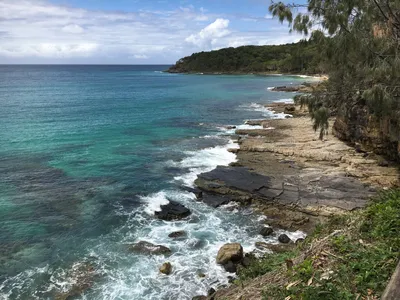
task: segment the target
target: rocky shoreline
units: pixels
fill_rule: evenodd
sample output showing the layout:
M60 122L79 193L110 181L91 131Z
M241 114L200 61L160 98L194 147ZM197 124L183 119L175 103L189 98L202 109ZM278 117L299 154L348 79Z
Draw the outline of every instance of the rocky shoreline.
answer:
M265 223L258 234L263 237L275 236L279 243L268 243L261 238L254 246L260 252L245 253L240 243L227 243L221 247L215 259L227 272L232 274L250 266L252 261L258 259L256 254L282 253L294 248L302 239L293 240L282 231L300 231L311 234L319 223L323 223L330 217L365 207L369 199L380 189L397 185L399 177L397 166L374 154L346 144L331 134L321 141L312 129L312 124L307 112L299 107L289 103L274 103L265 106L273 112L286 114L288 118L275 120L268 119L246 121L248 125L257 126L256 129L236 129L234 138L240 147L229 150L237 154L237 161L228 166L219 166L210 172L199 174L195 182L196 187L186 189L195 195L197 200L215 208L233 202L240 206L250 207L254 212L265 216ZM249 298L241 291L242 287L233 285L216 290L212 287L208 294L194 297L193 299L262 299L262 289L255 293L251 287L258 284L256 279L249 283ZM92 285L92 277L98 276L91 266L82 268L74 277L79 278L69 289L57 295L56 299L64 299L82 293ZM192 212L180 203L172 201L161 206L155 217L167 221L186 219ZM172 254L171 249L162 245L157 245L144 241L127 246L127 251L142 255L162 255L166 258ZM159 271L167 277L174 271L174 265L167 261L159 266ZM170 239L185 239L186 231L167 232ZM200 278L208 276L201 272ZM88 278L87 283L80 278Z
M207 173L200 174L195 182L197 187L194 191L199 200L215 207L234 201L242 205L250 205L254 210L266 216L266 227L269 234L281 229L290 230L301 230L309 234L314 230L317 224L323 223L330 217L365 207L369 199L380 189L397 185L399 176L396 166L371 152L362 151L357 147L347 145L331 134L321 141L312 129L312 123L305 110L292 104L274 103L266 107L276 112L291 113L293 118L274 120L260 120L247 122L251 125L262 126L263 129L236 130L239 149L232 149L237 155L238 161L226 167L221 166ZM233 286L192 299L231 299L239 287ZM256 246L272 252L280 252L294 245L294 241L279 237L279 241L288 244L275 245L259 242ZM222 264L229 271L236 271L239 262L241 268L246 266L246 254L240 259L228 260ZM240 245L227 244L228 248L234 248L236 254L240 252Z

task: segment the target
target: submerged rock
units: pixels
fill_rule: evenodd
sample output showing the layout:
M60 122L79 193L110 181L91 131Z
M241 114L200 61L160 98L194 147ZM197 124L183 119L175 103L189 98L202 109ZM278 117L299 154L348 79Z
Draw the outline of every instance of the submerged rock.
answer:
M137 243L132 245L131 245L129 249L134 252L138 252L138 253L150 255L167 255L171 253L171 251L168 247L161 245L156 245L145 241L141 241Z
M226 244L219 249L216 260L218 264L222 264L222 265L226 264L230 261L235 263L236 262L240 262L243 258L243 249L240 243L230 243Z
M161 211L157 212L155 212L155 215L160 219L168 221L183 219L191 214L191 211L183 205L177 202L169 200L169 203L161 206Z
M168 237L173 238L177 238L184 237L188 234L184 231L182 230L180 231L176 231L169 234Z
M281 234L280 236L279 234L278 241L282 243L287 244L291 242L291 239L285 234Z
M166 275L170 275L172 271L172 267L171 263L167 262L163 264L159 269L160 272Z

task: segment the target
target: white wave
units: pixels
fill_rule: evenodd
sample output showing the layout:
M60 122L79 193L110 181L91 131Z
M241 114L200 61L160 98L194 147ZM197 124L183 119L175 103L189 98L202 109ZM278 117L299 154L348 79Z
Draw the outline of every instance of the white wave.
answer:
M166 197L166 193L164 191L160 191L160 192L146 196L142 196L139 198L143 201L147 203L147 205L144 211L148 214L153 216L155 212L157 212L161 211L161 206L169 203L169 201Z
M294 102L293 98L289 98L287 99L281 99L273 101L273 103L281 103L290 104L294 104Z
M271 108L266 107L263 105L255 103L251 103L250 105L243 106L244 109L257 111L262 113L262 116L267 118L270 119L283 119L287 117L292 117L291 115L283 113L277 113L270 109Z
M178 176L174 177L175 180L180 181L185 185L191 187L193 186L198 174L210 171L214 169L219 165L228 165L231 163L236 161L236 155L227 150L231 148L236 148L239 146L231 140L227 144L223 146L219 146L208 148L197 151L188 151L184 153L188 156L179 162L173 162L172 164L176 167L184 168L188 168L189 172L185 174Z
M273 87L267 87L267 90L271 90L275 88Z

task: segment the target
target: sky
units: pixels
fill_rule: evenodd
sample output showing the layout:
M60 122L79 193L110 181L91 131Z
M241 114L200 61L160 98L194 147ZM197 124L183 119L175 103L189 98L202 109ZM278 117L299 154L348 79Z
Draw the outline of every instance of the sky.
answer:
M0 64L35 64L173 64L180 58L196 52L213 50L228 47L237 47L243 45L264 45L289 43L297 41L304 37L297 34L289 34L288 24L282 24L268 13L269 0L58 0L0 0Z

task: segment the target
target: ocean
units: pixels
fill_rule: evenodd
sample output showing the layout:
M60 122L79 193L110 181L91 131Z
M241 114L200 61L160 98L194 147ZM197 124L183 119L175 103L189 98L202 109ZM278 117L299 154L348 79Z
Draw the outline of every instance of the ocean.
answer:
M192 186L197 174L212 170L218 165L227 165L237 160L235 154L228 152L228 148L237 147L230 138L234 130L225 128L228 124L245 128L244 120L264 118L283 118L283 114L275 114L260 105L291 98L292 94L269 91L270 87L303 82L304 78L292 76L220 75L186 75L162 73L168 66L1 65L0 70L0 299L66 299L66 295L73 290L77 299L190 299L196 295L206 294L209 288L228 284L227 273L214 262L219 247L228 242L241 242L246 252L253 250L255 242L263 239L257 234L265 218L256 215L248 208L238 208L231 205L215 209L195 200L195 196L184 188ZM156 219L153 214L170 199L182 203L193 212L189 218L180 221L168 222ZM139 241L146 241L167 246L173 251L170 257L142 255L129 251L129 245ZM173 273L169 276L161 275L158 269L166 260L173 264ZM187 238L171 240L167 234L178 230L186 230ZM82 282L86 283L84 294L80 295ZM207 274L205 278L199 278L199 273Z

